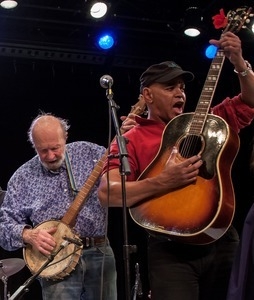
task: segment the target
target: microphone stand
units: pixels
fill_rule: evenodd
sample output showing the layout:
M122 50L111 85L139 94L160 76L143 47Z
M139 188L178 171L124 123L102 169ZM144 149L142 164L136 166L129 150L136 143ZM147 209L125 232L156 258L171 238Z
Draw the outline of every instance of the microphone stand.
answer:
M140 277L139 269L139 265L137 262L135 266L136 274L134 287L134 291L133 300L136 300L137 296L140 297L144 296L143 295L142 289L142 285Z
M3 269L2 270L1 269L2 268L3 268L3 264L1 260L0 259L0 270L1 270L3 274L2 278L1 279L4 285L4 300L7 300L8 299L7 288L8 277L5 273Z
M52 253L41 267L35 274L27 279L25 283L16 290L12 296L8 298L8 300L12 300L17 299L17 297L21 296L21 298L18 299L20 299L22 298L23 294L29 291L29 287L35 280L44 269L48 266L50 262L52 262L57 254L71 242L65 241L60 245L60 246L58 250L57 251Z
M126 209L127 211L126 199L125 176L131 173L129 164L128 159L128 155L126 147L126 140L121 134L116 111L119 107L118 106L113 99L113 93L111 88L112 84L109 80L108 84L108 88L106 92L106 95L108 99L116 132L116 138L119 150L120 168L119 172L120 170L122 189L123 215L123 234L124 236L123 255L125 271L125 282L126 300L130 300L130 279L129 254L137 251L135 245L129 245L128 242L127 216Z

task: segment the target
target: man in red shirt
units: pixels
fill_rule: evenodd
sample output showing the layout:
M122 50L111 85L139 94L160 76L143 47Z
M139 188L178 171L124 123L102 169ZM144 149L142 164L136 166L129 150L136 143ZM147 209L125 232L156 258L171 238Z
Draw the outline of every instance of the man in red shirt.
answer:
M216 177L216 158L214 154L219 148L219 160L224 143L232 133L235 143L238 143L237 133L244 127L250 124L254 117L254 74L249 63L242 56L241 40L234 34L229 31L221 36L220 40L211 40L225 55L233 65L239 79L241 92L233 98L228 97L212 109L212 114L216 115L214 120L210 114L204 125L204 133L200 123L208 104L207 95L214 91L214 72L219 67L215 64L209 79L209 84L204 91L204 99L199 103L200 109L196 113L191 126L189 120L180 122L186 101L185 88L185 82L192 81L193 73L184 70L174 62L168 61L150 66L140 77L140 92L145 101L148 111L147 119L136 117L137 126L126 133L128 158L131 174L126 177L126 205L131 208L132 216L136 217L136 207L142 206L143 210L139 211L138 222L143 227L148 230L148 269L152 300L225 300L230 272L236 248L239 241L238 234L229 221L228 228L213 226L202 231L200 235L204 240L199 243L189 227L193 225L198 232L200 224L195 224L196 215L205 209L208 201L201 202L188 221L185 216L192 209L191 205L199 196L195 189L200 181L209 184L212 178L216 178L219 187L221 182L221 176ZM111 157L105 165L98 193L101 203L105 206L122 206L122 188L121 175L119 171L120 162L116 155L119 151L117 143L113 142L110 149ZM172 201L164 202L163 195L171 195L178 191L184 191L189 188L189 192L178 199L175 204L184 203L178 210L170 209L165 213L165 208L170 207ZM167 230L174 231L174 226L168 229L166 225L157 227L156 221L168 223L167 218L176 218L180 216L176 225L183 224L178 233L177 229L173 238L164 234ZM184 154L185 144L180 141L192 139L198 137L200 148L197 152ZM231 208L234 196L229 187L225 192L225 196L229 198L226 209ZM227 176L226 180L230 182L230 166L221 164L222 174ZM218 188L211 192L208 188L204 196L205 200L217 193ZM152 168L145 169L151 164L156 166L157 161L162 170L158 173ZM223 154L226 159L236 150L230 144L228 157ZM178 133L185 124L186 128L181 138ZM211 211L216 210L220 203L211 206ZM151 221L146 219L146 212L151 217ZM222 222L227 218L226 214L221 217ZM197 135L195 130L200 127L201 131ZM153 207L158 203L159 207L157 211ZM194 244L190 243L191 237L195 240ZM213 237L221 230L218 237ZM205 128L209 122L209 129ZM206 214L211 214L209 209Z

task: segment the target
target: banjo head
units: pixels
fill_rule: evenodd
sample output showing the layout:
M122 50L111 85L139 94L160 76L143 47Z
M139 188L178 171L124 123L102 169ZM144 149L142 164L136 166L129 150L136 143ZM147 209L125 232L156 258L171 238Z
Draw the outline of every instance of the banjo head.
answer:
M38 275L39 277L44 278L55 280L62 279L70 274L75 268L80 258L83 247L70 243L63 247L55 256L44 269L43 266L50 260L50 258L42 254L37 250L33 248L30 244L23 248L23 256L26 264L32 274L38 273L41 268L43 269ZM61 248L63 243L65 242L64 237L68 237L72 239L79 239L79 237L73 233L70 227L60 221L55 220L51 220L42 223L34 227L37 228L47 230L53 227L57 227L57 232L53 235L56 241L56 246L54 250L56 252Z

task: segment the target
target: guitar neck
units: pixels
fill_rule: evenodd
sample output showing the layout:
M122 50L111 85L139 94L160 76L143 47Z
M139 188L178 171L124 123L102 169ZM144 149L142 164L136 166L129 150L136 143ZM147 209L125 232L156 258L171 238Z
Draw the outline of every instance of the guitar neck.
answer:
M190 134L198 135L202 133L212 101L218 81L222 68L225 58L224 52L222 50L218 50L216 55L212 61L211 65L206 78L205 83L203 88L197 105L189 131Z
M211 64L204 86L193 118L192 123L189 127L189 133L194 135L198 135L202 133L204 128L207 117L215 91L222 68L225 59L224 50L219 49L216 54L216 55ZM241 7L235 10L229 11L227 15L228 24L222 33L229 32L238 32L249 20L250 15L252 8Z

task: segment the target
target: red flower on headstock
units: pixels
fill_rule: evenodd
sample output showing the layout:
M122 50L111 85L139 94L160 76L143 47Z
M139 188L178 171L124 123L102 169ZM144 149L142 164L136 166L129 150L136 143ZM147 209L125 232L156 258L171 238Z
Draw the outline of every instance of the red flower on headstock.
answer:
M228 18L226 17L223 9L220 9L220 13L212 17L214 27L217 29L221 28L225 28L228 24Z

